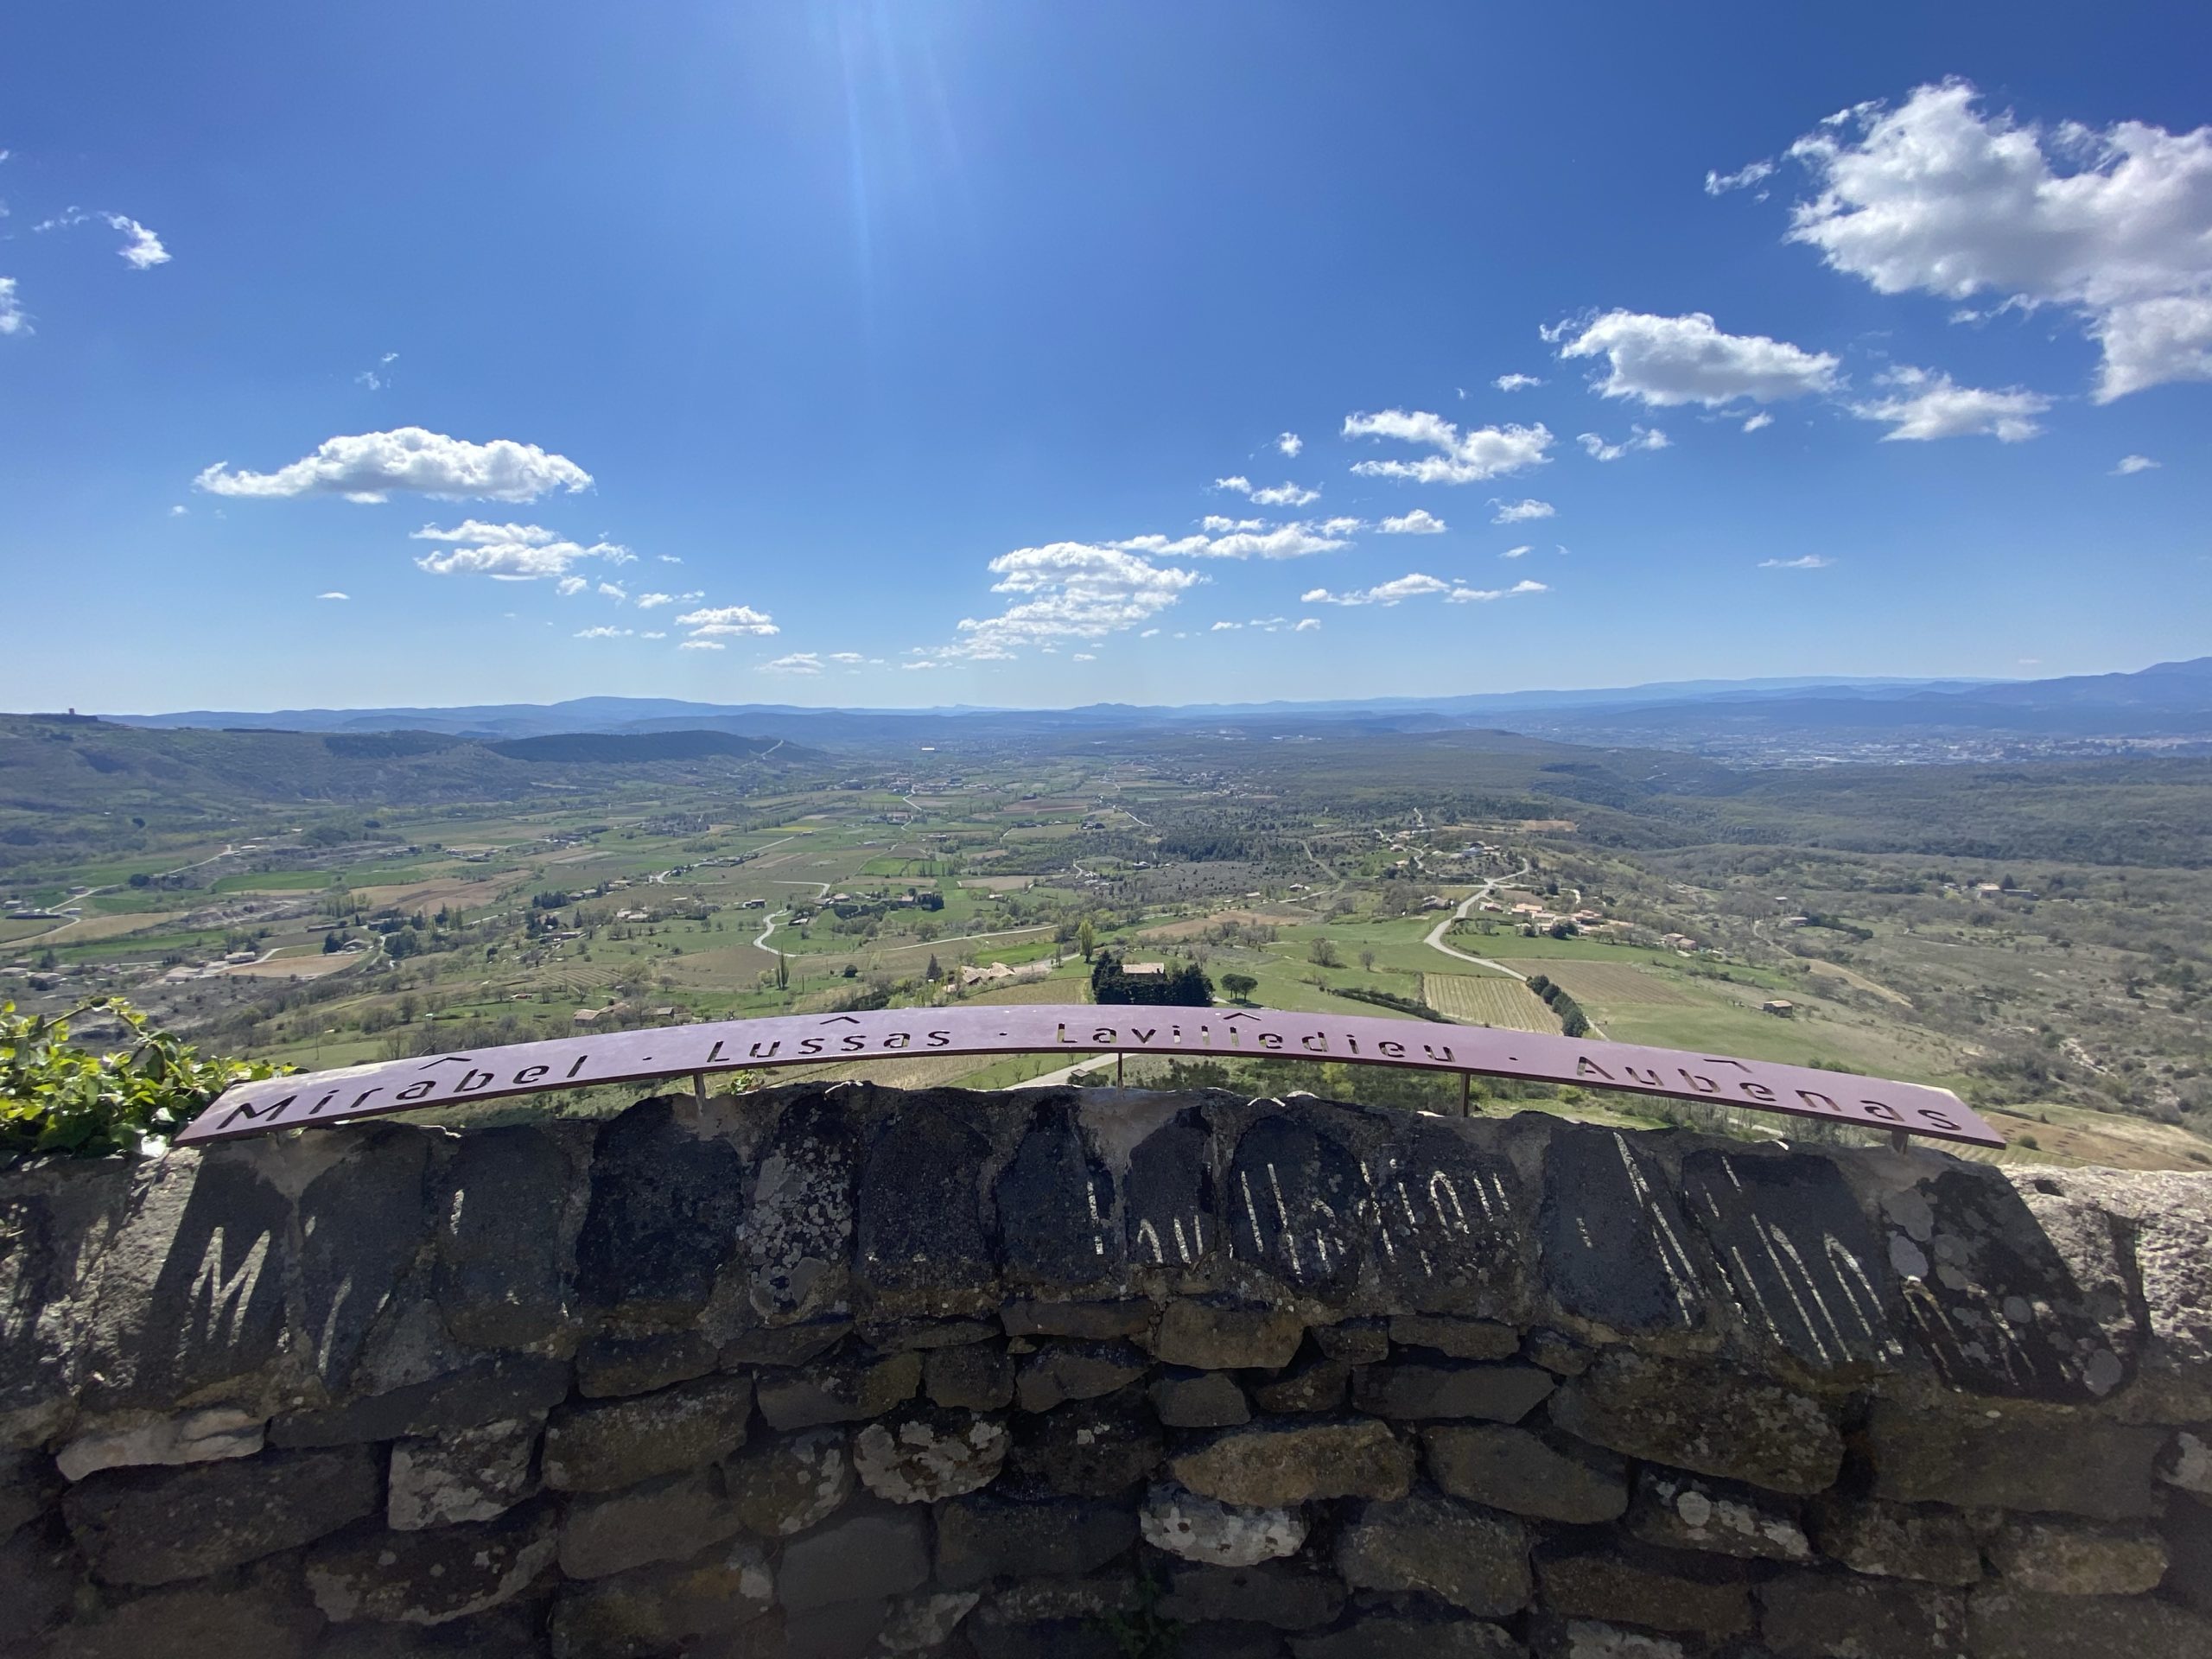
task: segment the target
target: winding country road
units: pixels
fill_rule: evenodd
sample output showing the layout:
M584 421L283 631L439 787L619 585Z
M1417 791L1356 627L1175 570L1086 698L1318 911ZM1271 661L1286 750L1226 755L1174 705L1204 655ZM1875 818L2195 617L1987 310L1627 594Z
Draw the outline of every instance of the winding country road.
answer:
M1530 867L1525 864L1521 869L1509 875L1485 877L1481 885L1426 935L1423 943L1447 957L1484 966L1503 975L1524 982L1529 976L1495 960L1464 952L1445 944L1443 939L1454 922L1465 919L1479 902L1489 896L1497 887L1529 874Z

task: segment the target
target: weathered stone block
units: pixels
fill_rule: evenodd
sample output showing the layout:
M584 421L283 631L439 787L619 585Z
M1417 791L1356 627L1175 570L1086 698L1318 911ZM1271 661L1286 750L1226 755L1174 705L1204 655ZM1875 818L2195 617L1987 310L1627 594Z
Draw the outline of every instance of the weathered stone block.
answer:
M977 1592L919 1593L895 1599L877 1638L880 1648L891 1653L931 1652L949 1640L958 1625L981 1599Z
M594 1153L589 1203L575 1248L575 1292L586 1306L640 1319L684 1320L703 1308L719 1270L737 1249L749 1183L741 1154L728 1141L696 1135L679 1120L677 1102L659 1098L635 1105L601 1128Z
M971 1619L963 1631L979 1659L1121 1659L1125 1650L1105 1626L1090 1618L1020 1623L1004 1622L986 1608Z
M830 1351L855 1330L855 1323L848 1315L832 1314L786 1325L747 1329L738 1332L723 1347L718 1359L721 1368L728 1370L752 1366L785 1368L803 1366Z
M245 1403L286 1350L285 1280L290 1262L291 1205L251 1161L251 1148L224 1147L205 1153L185 1149L134 1170L128 1210L103 1255L98 1299L86 1332L82 1404L94 1410L137 1408L164 1411L219 1384L232 1385L232 1403Z
M1971 1394L2082 1403L2111 1395L2130 1376L2143 1336L2129 1306L2125 1263L2111 1219L2094 1206L2017 1192L1994 1168L1959 1166L1885 1201L1889 1264L1903 1286L1905 1329L1948 1386Z
M745 1229L744 1252L749 1305L761 1319L781 1325L842 1300L849 1290L859 1146L864 1128L854 1106L861 1092L849 1088L825 1088L788 1095L757 1159L751 1208Z
M1841 1464L1842 1440L1828 1410L1808 1396L1707 1365L1697 1366L1658 1361L1626 1352L1608 1352L1583 1376L1567 1382L1549 1404L1552 1421L1571 1433L1624 1454L1790 1493L1807 1494L1833 1484Z
M1278 1369L1290 1363L1304 1335L1304 1323L1294 1313L1273 1308L1224 1305L1185 1299L1165 1305L1146 1344L1154 1357L1165 1363L1199 1370Z
M569 1312L563 1257L573 1177L569 1156L554 1136L531 1125L475 1131L459 1139L439 1176L434 1210L438 1224L433 1284L442 1314L457 1341L485 1348L522 1348L544 1341L560 1327Z
M1668 1173L1659 1160L1624 1131L1594 1127L1566 1127L1553 1134L1547 1156L1540 1230L1544 1278L1553 1300L1564 1313L1621 1335L1683 1335L1703 1328L1708 1319L1707 1291L1688 1249L1689 1226Z
M2159 1480L2201 1497L2212 1497L2212 1445L2198 1435L2184 1430L2177 1432L2171 1445L2158 1463L2157 1474Z
M1352 1369L1347 1362L1317 1355L1294 1364L1276 1377L1253 1385L1253 1398L1262 1411L1271 1414L1295 1414L1342 1410Z
M10 1533L48 1509L58 1497L63 1484L54 1460L36 1452L0 1452L0 1536Z
M1478 1143L1496 1135L1491 1125L1401 1116L1365 1153L1362 1182L1377 1243L1371 1262L1389 1306L1402 1313L1478 1316L1514 1324L1525 1323L1533 1299L1528 1242L1535 1227L1535 1205L1512 1160ZM1414 1039L1432 1053L1448 1055L1453 1040L1446 1030Z
M1202 1109L1189 1108L1141 1140L1131 1151L1122 1189L1127 1259L1135 1265L1199 1274L1210 1273L1221 1262L1225 1234L1219 1215L1211 1133Z
M726 1540L739 1529L741 1522L736 1506L726 1497L717 1471L711 1469L669 1476L620 1493L571 1500L560 1537L558 1557L562 1571L571 1579L597 1579L658 1562L687 1560L709 1545Z
M1695 1634L1717 1641L1748 1630L1751 1616L1748 1584L1741 1567L1708 1555L1662 1552L1629 1545L1586 1549L1565 1548L1539 1553L1535 1567L1544 1603L1552 1613L1569 1619L1584 1618Z
M1396 1439L1384 1425L1370 1421L1278 1425L1264 1424L1227 1432L1170 1460L1169 1472L1189 1490L1227 1503L1259 1508L1333 1497L1402 1498L1410 1489L1414 1459L1413 1451Z
M1140 1514L1141 1534L1145 1542L1183 1560L1223 1567L1247 1567L1294 1554L1303 1545L1309 1529L1301 1510L1286 1506L1255 1508L1228 1505L1192 1492L1171 1482L1161 1482L1150 1488Z
M983 1213L982 1174L990 1143L935 1094L911 1098L880 1133L863 1160L855 1203L857 1277L877 1301L901 1313L945 1315L983 1311L995 1305L996 1270Z
M1903 1502L1933 1501L1958 1506L2061 1511L2109 1521L2152 1516L2158 1508L2152 1465L2165 1437L2162 1430L2102 1421L2077 1413L2026 1402L1989 1402L1983 1409L1923 1409L1900 1401L1878 1397L1870 1415L1868 1441L1876 1497Z
M307 1185L298 1201L301 1292L310 1351L304 1357L327 1389L338 1393L352 1383L371 1329L402 1292L409 1268L429 1236L432 1213L425 1201L430 1139L418 1130L378 1124L353 1137L347 1153Z
M703 1376L716 1369L717 1353L714 1344L697 1331L685 1331L634 1336L600 1334L584 1343L575 1356L576 1391L586 1398L613 1398L648 1393Z
M265 1427L259 1415L233 1408L214 1407L170 1416L162 1416L79 1433L56 1453L55 1465L62 1477L74 1482L99 1469L155 1465L175 1465L253 1455L264 1448Z
M1015 1382L1014 1362L1001 1344L969 1345L927 1354L924 1368L923 1393L938 1407L989 1411L1001 1409L1013 1402Z
M913 1396L920 1380L924 1360L919 1353L908 1352L879 1357L864 1355L820 1363L799 1371L761 1374L757 1380L757 1395L761 1414L773 1428L783 1432L832 1423L858 1421L875 1417Z
M744 1445L753 1402L753 1384L747 1377L718 1376L616 1402L561 1408L547 1422L542 1462L544 1483L556 1490L602 1493L716 1461Z
M1149 1366L1144 1354L1125 1344L1071 1344L1050 1346L1027 1357L1020 1364L1016 1381L1015 1404L1025 1412L1045 1412L1071 1400L1090 1399L1114 1392L1141 1377Z
M785 1616L780 1619L782 1644L777 1651L783 1659L862 1659L876 1651L876 1637L891 1613L891 1600L880 1598L840 1602ZM752 1647L743 1638L753 1633L740 1632L739 1646Z
M305 1568L305 1583L319 1610L335 1623L365 1620L422 1625L441 1625L499 1605L522 1593L555 1559L556 1520L551 1503L529 1505L489 1522L404 1533L381 1533L322 1544L309 1552Z
M994 1341L1001 1334L1001 1327L995 1322L980 1319L916 1319L871 1321L858 1327L864 1345L880 1352L918 1351L925 1352Z
M1116 1191L1112 1175L1085 1140L1072 1097L1046 1097L1032 1107L1030 1125L994 1186L1001 1261L1009 1284L1075 1292L1119 1277L1123 1260L1122 1231L1115 1217Z
M74 1549L44 1527L26 1527L0 1537L0 1652L12 1656L37 1650L37 1638L65 1618L75 1599L82 1567Z
M378 1468L368 1447L236 1459L174 1469L111 1470L95 1474L70 1489L63 1499L64 1514L96 1577L117 1585L158 1585L207 1574L312 1541L376 1511L381 1495Z
M1044 1415L1017 1418L1010 1471L1022 1484L1070 1497L1112 1497L1141 1485L1157 1467L1165 1447L1160 1430L1145 1405L1142 1391L1132 1388L1116 1395L1062 1408Z
M1239 1137L1230 1166L1225 1193L1234 1256L1302 1291L1325 1295L1339 1293L1357 1281L1368 1243L1358 1223L1367 1187L1357 1156L1339 1138L1341 1127L1318 1110L1290 1108L1260 1117Z
M2057 1516L2015 1515L1987 1541L1988 1561L2010 1587L2024 1592L2072 1595L2135 1595L2155 1589L2168 1571L2167 1548L2158 1532L2148 1526L2084 1522Z
M1532 1362L1561 1376L1577 1376L1586 1373L1594 1357L1590 1350L1560 1332L1541 1328L1529 1334L1526 1357Z
M1357 1410L1401 1421L1472 1419L1516 1423L1554 1391L1556 1379L1549 1373L1534 1366L1450 1363L1427 1364L1401 1360L1381 1365L1361 1368L1353 1373L1352 1395Z
M1628 1508L1629 1494L1624 1460L1600 1449L1583 1446L1557 1447L1527 1429L1502 1426L1431 1427L1421 1435L1430 1478L1446 1493L1516 1514L1579 1524L1592 1524L1616 1519Z
M944 1587L967 1589L997 1576L1036 1577L1076 1576L1094 1570L1134 1544L1139 1529L1131 1509L1092 1500L1065 1499L1026 1502L984 1492L952 1500L937 1511L937 1578Z
M855 1476L843 1429L823 1428L786 1436L752 1448L724 1465L725 1488L730 1502L746 1527L760 1535L772 1538L793 1535L814 1527L842 1505L855 1488Z
M305 1659L325 1621L314 1609L271 1594L227 1585L222 1588L192 1586L147 1594L104 1610L99 1618L57 1631L47 1653L52 1659L160 1659L219 1656L224 1659Z
M1811 1559L1811 1548L1795 1503L1744 1484L1646 1467L1639 1476L1635 1505L1629 1519L1629 1533L1647 1543L1674 1548L1706 1550L1732 1557L1801 1563Z
M1513 1357L1520 1348L1519 1334L1512 1326L1492 1320L1427 1315L1398 1315L1389 1320L1389 1340L1402 1345L1437 1351L1452 1358L1472 1360L1500 1360Z
M760 1547L748 1540L715 1546L694 1560L563 1587L554 1606L550 1633L552 1659L649 1659L751 1624L772 1605L773 1576Z
M1434 1595L1482 1618L1511 1615L1529 1602L1528 1538L1519 1520L1425 1492L1397 1501L1362 1504L1338 1536L1335 1558L1338 1571L1351 1587L1392 1592L1419 1592Z
M1681 1167L1684 1207L1719 1264L1744 1330L1758 1348L1780 1351L1802 1365L1828 1373L1893 1365L1904 1351L1885 1309L1894 1294L1885 1249L1875 1228L1834 1162L1822 1155L1707 1147L1688 1153Z
M1916 1506L1827 1495L1815 1501L1808 1513L1817 1552L1866 1575L1901 1578L1955 1586L1974 1584L1982 1576L1980 1543L1967 1519L1955 1511L1932 1506Z
M853 1463L861 1483L876 1496L895 1503L931 1503L980 1489L998 1476L1013 1440L1004 1421L969 1413L909 1408L861 1428L853 1443Z
M79 1385L86 1361L105 1254L151 1160L119 1159L94 1160L55 1160L11 1172L0 1185L0 1233L11 1242L0 1256L0 1306L8 1309L8 1339L0 1344L0 1462L12 1446L46 1441L62 1431L79 1407Z
M389 1471L386 1522L394 1530L405 1531L491 1520L536 1492L531 1463L542 1425L533 1419L495 1422L435 1438L402 1440L393 1446Z
M2212 1621L2158 1599L2038 1594L1991 1585L1972 1593L1967 1599L1967 1646L1976 1659L2083 1659L2084 1656L2124 1655L2126 1659L2200 1659L2212 1649Z
M1389 1357L1390 1341L1387 1322L1379 1319L1360 1319L1313 1327L1312 1334L1324 1355L1354 1364L1369 1364L1381 1362Z
M1146 1300L1053 1302L1032 1300L1010 1302L999 1312L1004 1331L1014 1338L1065 1338L1095 1341L1134 1338L1148 1331L1154 1317L1154 1307Z
M1294 1659L1406 1659L1406 1656L1421 1655L1426 1659L1520 1659L1529 1651L1500 1625L1467 1618L1442 1619L1384 1612L1366 1615L1343 1630L1292 1637L1288 1644Z
M1151 1384L1148 1395L1161 1422L1170 1427L1202 1428L1235 1427L1249 1421L1251 1415L1250 1403L1234 1379L1220 1372L1186 1372L1160 1376Z
M860 1515L823 1527L785 1546L777 1575L777 1599L788 1612L800 1612L836 1604L878 1599L914 1590L929 1577L929 1551L925 1525L919 1516L911 1514Z
M503 1355L383 1393L275 1419L268 1427L268 1444L282 1448L338 1446L365 1441L442 1435L485 1422L538 1416L567 1397L570 1369L565 1361L536 1356Z
M1550 1659L1685 1659L1688 1650L1681 1642L1668 1637L1630 1630L1595 1620L1546 1620L1538 1624L1533 1650Z
M1883 1581L1843 1573L1796 1573L1770 1578L1760 1586L1761 1636L1780 1659L1950 1659L1961 1651L1966 1630L1962 1600L1956 1591L1899 1581Z
M1158 1610L1163 1617L1188 1624L1220 1622L1256 1624L1284 1630L1309 1630L1331 1623L1340 1614L1346 1599L1344 1584L1332 1574L1281 1560L1246 1566L1181 1564L1170 1569Z

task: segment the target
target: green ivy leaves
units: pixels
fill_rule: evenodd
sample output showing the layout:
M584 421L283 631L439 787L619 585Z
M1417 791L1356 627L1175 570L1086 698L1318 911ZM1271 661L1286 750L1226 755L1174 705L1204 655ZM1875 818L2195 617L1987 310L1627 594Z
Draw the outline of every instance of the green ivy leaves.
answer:
M98 998L60 1016L19 1015L13 1002L0 1003L0 1156L50 1154L90 1157L138 1149L148 1141L167 1141L231 1084L275 1076L283 1069L265 1062L203 1058L181 1039L152 1025L149 1016L118 998ZM124 1049L99 1054L68 1043L69 1021L97 1009L123 1020L134 1039Z

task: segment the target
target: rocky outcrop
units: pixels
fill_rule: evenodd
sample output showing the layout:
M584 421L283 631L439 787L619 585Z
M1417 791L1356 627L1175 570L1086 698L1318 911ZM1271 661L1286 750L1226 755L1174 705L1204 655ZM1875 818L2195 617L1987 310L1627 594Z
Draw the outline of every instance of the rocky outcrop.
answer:
M2002 1171L1930 1151L1801 1150L1519 1119L1461 1122L1319 1103L1065 1090L1008 1096L805 1084L711 1101L649 1100L614 1119L464 1133L363 1124L143 1159L0 1172L0 1659L216 1654L274 1659L463 1652L581 1659L914 1654L1345 1659L1405 1655L2191 1655L2212 1651L2212 1176Z

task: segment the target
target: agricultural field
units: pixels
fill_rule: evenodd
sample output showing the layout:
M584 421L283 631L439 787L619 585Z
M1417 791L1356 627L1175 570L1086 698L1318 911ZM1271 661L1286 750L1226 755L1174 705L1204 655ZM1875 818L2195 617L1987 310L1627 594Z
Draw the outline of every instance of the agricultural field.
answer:
M2202 1015L2212 978L2212 880L2171 804L2141 843L2053 827L2063 798L2040 794L2014 827L1979 793L1970 851L1885 845L1873 813L1837 830L1855 796L1829 796L1805 817L1803 788L1620 807L1548 796L1544 757L1599 754L1514 740L1494 751L1407 738L1278 748L1155 734L1052 744L678 766L591 766L456 784L450 761L415 794L336 802L345 780L320 760L321 804L269 797L82 849L78 830L0 849L0 997L53 1011L121 992L211 1047L313 1068L667 1021L950 1002L1085 1001L1090 953L1201 965L1221 997L1287 1010L1557 1031L1560 1018L1522 982L1541 973L1575 999L1596 1037L1866 1071L1954 1087L2016 1133L2008 1158L2193 1166L2212 1163L2212 1046ZM1065 1058L879 1061L878 1080L1020 1085ZM1927 838L1961 816L1930 766L1872 793ZM1611 1122L1669 1122L1634 1098L1503 1090L1498 1101ZM1314 1076L1301 1082L1418 1106L1419 1081ZM2137 768L2109 799L2090 791L2069 810L2099 818L2152 792ZM1226 1082L1277 1090L1305 1074L1258 1066Z
M1501 976L1480 976L1448 973L1427 973L1422 976L1423 996L1430 1007L1458 1023L1534 1032L1554 1032L1560 1027L1557 1017L1522 982Z

